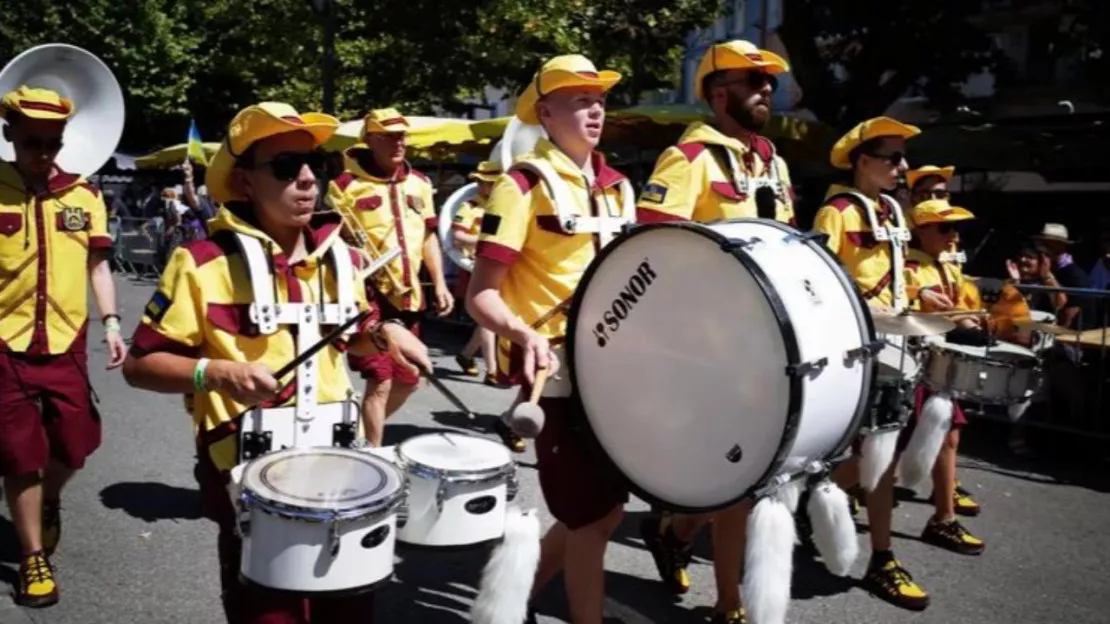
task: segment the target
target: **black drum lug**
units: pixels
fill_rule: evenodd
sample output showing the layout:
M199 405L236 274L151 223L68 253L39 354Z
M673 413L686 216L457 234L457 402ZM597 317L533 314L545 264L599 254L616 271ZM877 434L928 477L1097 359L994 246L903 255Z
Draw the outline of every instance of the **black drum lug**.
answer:
M735 251L736 249L747 250L756 245L763 242L759 237L753 237L747 240L739 239L728 239L720 244L722 250L729 253Z
M786 367L786 372L789 377L800 378L822 370L828 365L828 358L824 357L814 361L791 364Z
M634 222L630 222L628 223L624 223L620 228L620 235L627 235L637 227L637 224Z
M849 350L845 355L845 359L846 363L852 363L858 360L867 360L875 357L881 352L885 345L883 341L875 340L856 349Z

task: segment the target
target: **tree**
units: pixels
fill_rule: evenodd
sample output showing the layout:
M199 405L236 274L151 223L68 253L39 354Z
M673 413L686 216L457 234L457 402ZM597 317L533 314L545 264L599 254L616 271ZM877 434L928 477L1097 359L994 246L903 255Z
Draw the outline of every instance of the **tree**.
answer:
M970 19L983 10L983 0L936 0L930 3L910 2L863 3L850 0L794 0L789 3L779 34L790 51L793 73L804 91L804 99L800 105L811 109L822 120L837 126L849 126L861 120L879 115L907 92L925 96L940 110L952 110L963 100L959 87L969 76L982 71L999 69L1002 58L989 36Z

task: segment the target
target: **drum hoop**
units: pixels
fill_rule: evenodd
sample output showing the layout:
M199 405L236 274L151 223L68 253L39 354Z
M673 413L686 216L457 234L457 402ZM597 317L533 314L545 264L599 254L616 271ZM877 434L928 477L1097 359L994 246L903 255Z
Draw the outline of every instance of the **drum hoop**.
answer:
M934 344L929 346L930 351L935 351L959 361L968 361L991 367L1011 369L1027 369L1032 370L1039 367L1038 358L1034 355L1020 354L1022 359L1007 360L994 358L987 356L979 356L967 353L961 350L946 348L940 345ZM1017 352L1005 351L1018 356Z
M855 310L857 319L863 319L863 323L859 328L866 342L873 343L877 340L873 319L860 291L849 276L843 261L823 244L819 243L810 236L775 220L756 219L761 222L774 227L789 235L796 236L798 240L818 253L834 271ZM855 415L845 435L830 455L830 459L841 456L852 447L867 419L870 409L870 398L872 386L878 378L878 356L867 359L863 371L860 396L858 400ZM920 369L917 376L921 375Z
M276 500L264 493L257 491L246 484L246 474L244 474L240 497L241 502L248 508L258 508L267 513L288 519L315 522L325 522L361 519L370 516L388 514L401 504L406 494L404 476L394 464L382 458L366 453L361 453L349 457L368 460L384 471L392 470L397 480L397 487L387 495L356 505L341 509L327 509L294 504ZM345 449L320 448L311 450L339 456L348 456L337 452ZM298 449L289 450L305 451L310 449ZM302 455L308 453L297 453L294 455Z
M566 348L570 381L577 400L582 403L576 368L576 338L578 327L578 315L584 295L598 268L613 250L632 238L657 229L683 229L708 238L721 247L722 252L729 253L747 269L768 301L776 321L782 333L788 366L800 364L800 354L795 333L784 305L760 266L741 247L726 248L729 238L701 224L686 221L633 224L597 253L586 269L575 289L572 303L567 315ZM750 489L724 503L705 507L693 507L669 503L647 492L622 471L610 457L594 431L583 403L582 432L592 444L602 451L602 455L612 470L621 475L630 491L649 504L671 511L690 513L704 513L727 508L751 496L763 488L770 479L775 476L785 461L799 429L803 396L803 387L800 377L784 372L790 379L789 399L785 426L775 456L767 470ZM715 220L713 223L736 221L771 221L762 219Z
M440 480L459 483L485 483L503 479L507 479L515 473L515 463L510 456L507 462L495 467L484 469L452 469L437 468L426 464L405 455L403 451L406 442L425 436L417 436L397 445L394 451L398 465L406 472L410 472L416 476L434 480ZM478 440L493 445L497 443L485 439L463 434L458 434L465 438ZM424 435L439 435L434 433Z

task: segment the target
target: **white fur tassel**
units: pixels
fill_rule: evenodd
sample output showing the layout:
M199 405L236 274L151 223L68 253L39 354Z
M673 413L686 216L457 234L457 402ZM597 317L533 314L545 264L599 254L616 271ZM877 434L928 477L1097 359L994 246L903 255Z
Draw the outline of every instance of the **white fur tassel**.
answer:
M793 515L797 511L800 499L805 487L806 483L805 479L794 479L779 488L775 495L778 499L784 503Z
M807 512L813 529L813 542L821 556L827 569L834 575L842 577L847 576L858 555L859 550L854 521L852 517L847 494L830 480L825 479L812 488L807 508Z
M899 430L886 430L872 433L864 437L861 451L860 468L860 484L868 492L873 491L893 461L895 454Z
M748 534L743 585L743 599L749 619L753 624L784 624L790 597L791 588L793 551L796 534L794 519L786 501L778 493L758 501L748 519Z
M510 507L507 514L503 541L493 552L483 572L478 595L471 610L471 621L475 624L521 624L527 617L528 605L540 554L540 526L538 517L533 511L521 512L517 507Z
M915 429L901 457L899 469L901 484L905 487L916 490L928 479L930 475L951 424L954 406L951 397L939 392L930 396L925 402L917 418Z

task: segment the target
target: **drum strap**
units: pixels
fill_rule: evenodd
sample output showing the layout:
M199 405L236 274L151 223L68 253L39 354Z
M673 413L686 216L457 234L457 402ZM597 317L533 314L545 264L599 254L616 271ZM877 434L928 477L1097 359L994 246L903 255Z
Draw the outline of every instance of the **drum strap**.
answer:
M858 192L848 191L840 194L849 198L863 210L876 241L889 243L891 254L891 270L870 292L875 291L870 297L865 293L865 298L872 298L878 295L889 283L891 287L895 312L901 312L909 305L904 276L906 247L911 238L911 233L906 225L902 211L896 200L884 194L879 193L879 201L885 205L895 225L883 225L876 212L874 203Z
M598 206L597 216L585 216L577 213L575 202L568 185L547 161L539 159L528 159L516 163L514 167L525 169L534 173L542 180L554 205L559 228L566 234L594 234L598 236L601 248L605 246L620 233L624 226L635 222L635 194L627 179L622 179L618 186L621 197L620 216L610 216L604 206ZM587 201L592 201L591 192L587 190Z
M236 237L250 278L253 301L249 309L250 318L262 335L273 335L281 325L295 325L297 329L294 337L299 355L315 344L321 338L321 325L336 325L344 323L358 314L354 291L354 270L349 249L343 241L335 240L328 251L332 262L337 295L337 303L327 303L323 277L323 265L319 269L319 290L315 302L281 303L277 301L276 277L273 272L271 254L264 249L259 239L237 233ZM296 416L298 420L311 420L311 413L316 404L317 375L319 353L296 369ZM343 335L350 336L357 328L351 327ZM297 279L291 273L286 279Z
M754 197L757 190L762 187L767 187L772 189L778 201L783 202L788 201L786 190L781 181L775 156L777 151L771 144L771 157L766 162L766 167L763 176L748 176L741 167L733 151L722 145L705 143L704 146L714 155L718 162L723 164L726 174L730 179L731 184L738 194L744 197Z

